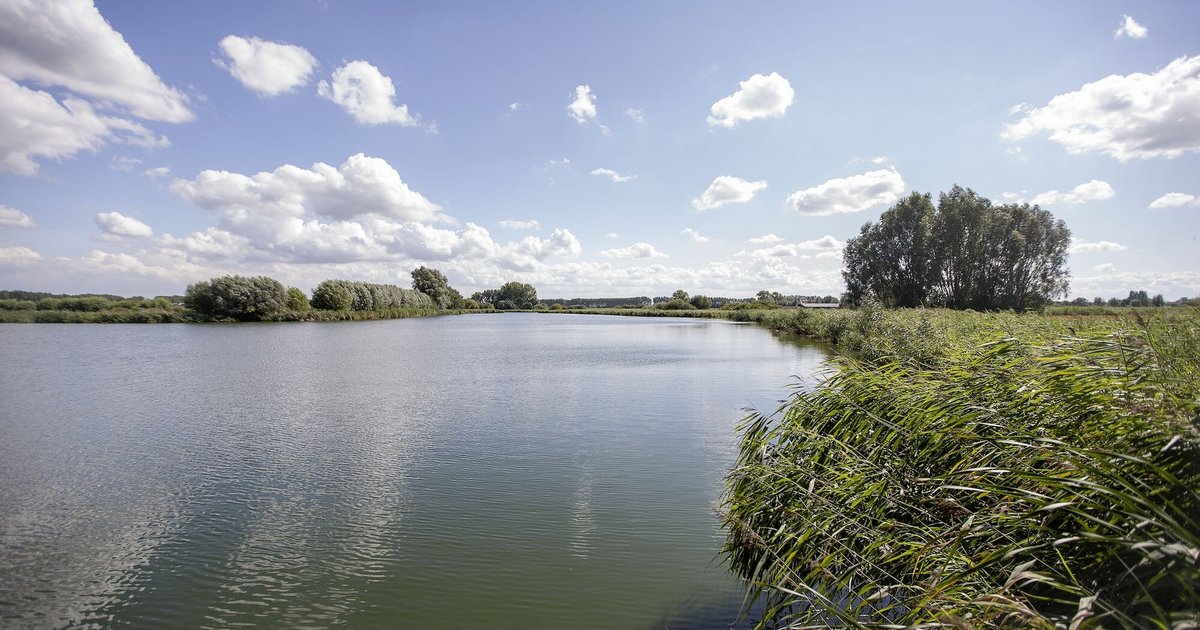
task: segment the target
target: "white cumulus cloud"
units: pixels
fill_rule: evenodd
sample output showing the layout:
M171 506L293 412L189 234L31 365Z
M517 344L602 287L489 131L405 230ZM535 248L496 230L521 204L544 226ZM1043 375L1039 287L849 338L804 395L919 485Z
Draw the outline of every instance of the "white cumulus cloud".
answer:
M230 74L250 90L268 97L295 90L308 83L317 65L317 60L307 49L296 45L263 40L257 37L246 38L235 35L228 35L220 41L219 46L225 58L218 61L218 65L228 70Z
M600 251L600 255L611 258L664 258L668 256L664 253L660 252L649 243L639 242L624 248L619 248Z
M114 212L99 213L95 220L98 227L105 233L110 235L124 237L145 238L153 235L153 231L150 226L135 218L113 211Z
M567 105L568 114L580 124L584 124L596 119L597 115L596 99L592 93L589 85L578 85L575 89L575 93L572 101Z
M1004 127L1003 138L1018 141L1043 132L1071 153L1100 152L1121 161L1158 157L1174 158L1189 152L1200 151L1200 56L1177 58L1162 69L1150 74L1112 75L1085 85L1076 91L1056 96L1045 106L1024 111L1021 120Z
M581 245L577 239L568 229L555 229L549 238L544 239L534 236L528 236L509 248L500 255L512 268L525 269L535 268L536 262L553 256L568 257L578 257L582 251Z
M734 93L719 100L711 106L710 115L707 120L709 125L731 128L743 121L783 116L786 110L793 102L795 93L789 81L773 71L770 75L755 74L748 79L739 83L739 89Z
M1133 39L1142 39L1148 36L1148 29L1134 20L1130 15L1122 15L1121 24L1114 34L1114 38L1120 38L1125 37Z
M35 222L27 215L16 209L0 204L0 227L8 227L31 228L36 226Z
M370 214L397 219L415 221L446 221L440 207L409 187L385 160L360 154L350 157L338 167L318 162L308 169L286 164L271 172L261 172L251 176L223 171L204 170L192 180L175 180L170 188L185 199L207 209L222 213L230 222L252 221L255 216L299 217L309 214L342 220Z
M517 272L532 273L545 268L549 259L577 257L583 248L569 229L555 229L547 239L529 235L517 242L498 243L484 227L469 222L460 228L439 227L436 223L454 223L441 208L410 188L386 161L357 154L338 167L319 162L308 169L289 165L252 175L211 170L203 171L191 180L176 179L170 189L184 199L212 212L219 219L216 225L181 237L167 233L152 239L157 248L155 256L168 260L168 267L179 268L182 261L197 268L237 265L236 270L268 268L288 277L349 276L395 282L386 275L421 264L438 264L462 273L477 273L490 268L489 278Z
M632 120L637 123L641 124L645 122L644 110L640 108L634 108L630 107L625 110L625 114Z
M801 214L808 216L825 216L835 214L860 212L876 206L895 202L905 190L905 184L900 174L894 169L882 169L844 178L834 178L814 187L793 192L786 200L787 205Z
M707 242L711 239L702 235L696 230L692 228L684 228L680 233L689 237L693 241L699 243Z
M36 0L9 0L0 3L0 73L16 81L30 81L43 86L61 86L79 95L114 104L143 119L176 123L192 120L193 114L188 108L188 97L177 89L167 86L133 50L120 33L116 32L90 0L58 0L51 2Z
M1115 192L1111 185L1101 180L1093 180L1076 186L1070 192L1061 192L1053 190L1038 194L1030 202L1035 205L1075 205L1093 201L1108 199L1114 196Z
M611 169L605 168L596 168L591 171L591 175L605 176L609 177L613 183L620 183L633 180L637 178L637 175L625 175Z
M1095 242L1088 242L1078 238L1072 237L1070 246L1068 248L1068 253L1080 253L1101 252L1122 251L1127 250L1127 246L1121 244L1116 242L1102 240Z
M0 247L0 268L18 268L27 266L42 259L42 256L36 252L26 247L20 246L15 246L11 247Z
M164 167L156 167L144 170L141 174L151 179L157 179L162 177L166 177L170 175L170 171L169 167L162 166Z
M536 220L501 220L496 223L502 228L514 230L536 230L540 229L540 223Z
M750 181L736 177L722 175L715 178L706 190L697 198L691 202L696 211L701 212L731 203L746 203L752 200L759 191L768 187L766 180Z
M340 106L360 124L377 125L393 123L403 126L416 126L420 124L419 117L409 112L407 105L395 103L396 90L392 80L367 61L355 60L337 68L333 73L330 81L322 80L318 85L318 94Z
M1151 202L1148 207L1152 209L1156 209L1178 207L1196 207L1200 206L1200 197L1190 194L1184 193L1172 192L1165 194Z
M157 136L140 124L131 120L100 114L87 100L71 97L65 98L61 104L48 92L29 89L0 74L0 170L22 175L35 175L39 169L37 158L64 159L82 151L96 151L110 142L135 145L150 148L159 148L170 145L166 138Z

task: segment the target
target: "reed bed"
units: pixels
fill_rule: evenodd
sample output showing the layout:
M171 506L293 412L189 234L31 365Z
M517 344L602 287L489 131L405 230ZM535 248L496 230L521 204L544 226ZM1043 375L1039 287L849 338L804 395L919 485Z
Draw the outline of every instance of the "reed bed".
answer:
M813 389L798 389L778 412L746 417L737 464L728 477L724 507L727 562L751 585L746 609L767 610L758 627L1198 627L1200 606L1200 310L1172 309L1098 317L865 310L851 313L769 314L794 319L762 323L799 332L818 327L856 349L836 359L835 373Z

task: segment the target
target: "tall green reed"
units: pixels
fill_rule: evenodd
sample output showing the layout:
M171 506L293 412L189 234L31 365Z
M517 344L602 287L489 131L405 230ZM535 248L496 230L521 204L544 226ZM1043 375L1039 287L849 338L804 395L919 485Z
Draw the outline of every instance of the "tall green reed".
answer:
M864 314L849 328L866 352L837 359L837 373L811 391L798 391L776 415L754 414L745 419L738 463L727 479L725 559L749 582L752 603L766 609L761 625L887 627L930 626L1115 627L1169 627L1200 623L1200 360L1196 313L1075 327L1033 316L944 314L922 320L918 314ZM921 329L930 341L906 338Z

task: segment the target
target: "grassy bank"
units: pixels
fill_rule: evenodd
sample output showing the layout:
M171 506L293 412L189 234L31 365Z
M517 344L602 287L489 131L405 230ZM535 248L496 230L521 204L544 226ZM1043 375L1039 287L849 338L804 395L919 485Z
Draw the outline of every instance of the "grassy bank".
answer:
M1200 620L1200 311L1194 309L1140 309L1136 311L1029 315L867 310L849 312L768 312L754 317L766 326L825 339L855 352L836 359L837 373L813 391L796 393L776 415L755 414L745 420L738 463L728 478L725 508L728 562L751 584L754 597L771 611L764 623L862 626L933 624L960 627L1189 627Z
M57 310L0 310L0 323L196 323L233 322L238 320L215 318L178 307L171 308L115 309L95 311ZM285 311L260 319L268 322L327 321L355 321L397 319L471 313L492 312L484 310L421 309L384 309L364 311L311 309L304 311Z

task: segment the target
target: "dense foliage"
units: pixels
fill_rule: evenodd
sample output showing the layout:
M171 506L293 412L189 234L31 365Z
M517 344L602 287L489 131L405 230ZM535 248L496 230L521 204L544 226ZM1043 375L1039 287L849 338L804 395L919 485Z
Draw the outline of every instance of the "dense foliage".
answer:
M936 209L929 194L913 193L884 212L877 223L864 224L858 236L849 240L845 248L843 276L847 286L847 298L854 304L870 297L890 306L946 305L950 308L984 310L1011 309L1019 311L1039 307L1068 290L1067 249L1071 235L1063 222L1039 207L1026 204L994 204L970 190L955 186L947 193L940 193Z
M432 309L437 307L432 298L421 292L402 288L395 285L376 284L341 280L326 280L314 288L311 306L316 309L339 311L368 311L390 309Z
M290 311L297 311L301 312L310 310L311 306L303 291L295 287L288 287L286 294L286 308Z
M184 299L185 306L201 314L217 318L229 318L241 320L256 320L265 318L285 310L287 302L286 288L276 280L265 276L247 277L235 275L228 275L196 283L188 286Z
M857 350L854 357L839 360L831 377L813 389L799 391L776 416L752 415L745 423L738 464L728 479L726 552L731 565L747 579L766 614L760 625L895 627L925 624L955 627L1180 627L1200 621L1200 310L1155 309L1053 317L866 309L855 312L761 312L771 326L814 331Z
M463 296L449 285L449 281L444 274L438 270L422 266L412 271L412 288L428 296L436 303L439 308L465 308Z
M499 288L477 292L470 298L483 305L489 305L499 310L530 309L536 308L539 303L535 289L532 285L513 281L506 283Z

